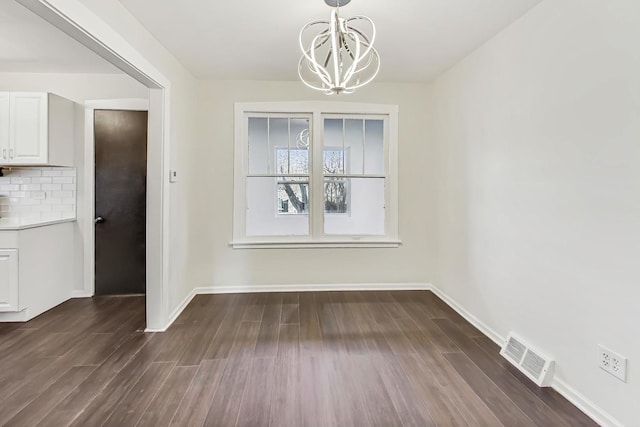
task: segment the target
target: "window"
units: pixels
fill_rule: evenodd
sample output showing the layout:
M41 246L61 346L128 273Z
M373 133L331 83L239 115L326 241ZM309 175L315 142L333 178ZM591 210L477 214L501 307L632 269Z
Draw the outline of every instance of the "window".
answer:
M365 246L398 246L397 217L397 106L343 103L306 102L302 103L276 103L236 104L234 199L234 247Z

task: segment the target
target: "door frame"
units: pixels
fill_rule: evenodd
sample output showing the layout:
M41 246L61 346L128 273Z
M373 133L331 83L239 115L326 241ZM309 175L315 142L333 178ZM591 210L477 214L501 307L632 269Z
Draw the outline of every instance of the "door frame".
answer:
M91 100L85 101L84 176L84 189L85 199L83 208L85 223L83 227L84 240L84 291L86 296L95 296L95 225L94 221L95 215L95 145L94 114L95 110L112 110L149 111L149 99L131 99ZM147 211L149 213L149 199L147 195L146 199ZM150 130L147 129L147 137Z
M37 15L91 50L133 78L149 88L147 171L147 208L146 245L147 249L146 314L146 331L165 331L170 324L169 307L169 236L170 197L169 180L171 120L171 81L115 30L78 0L15 0Z

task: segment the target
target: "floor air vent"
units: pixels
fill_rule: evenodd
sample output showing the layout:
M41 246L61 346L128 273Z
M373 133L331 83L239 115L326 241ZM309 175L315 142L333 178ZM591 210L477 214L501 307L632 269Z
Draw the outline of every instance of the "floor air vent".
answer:
M500 354L513 364L528 377L541 387L550 386L553 378L554 368L554 362L537 351L533 349L520 338L511 333L508 337L501 350Z

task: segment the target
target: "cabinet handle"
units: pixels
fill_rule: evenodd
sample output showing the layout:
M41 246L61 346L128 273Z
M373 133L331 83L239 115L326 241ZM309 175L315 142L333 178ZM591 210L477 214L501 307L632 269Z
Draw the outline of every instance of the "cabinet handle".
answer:
M13 151L15 150L11 149L9 151L9 155L10 159L13 159Z

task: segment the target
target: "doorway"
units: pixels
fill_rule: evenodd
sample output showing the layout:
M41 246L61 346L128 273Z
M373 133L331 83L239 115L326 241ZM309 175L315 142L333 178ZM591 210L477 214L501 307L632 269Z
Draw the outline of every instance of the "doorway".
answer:
M146 290L146 214L147 176L147 142L148 112L144 111L95 109L93 120L94 127L95 189L95 295L112 295L143 294Z
M47 1L15 0L96 53L144 85L149 88L148 111L147 208L146 278L146 332L165 331L179 311L170 307L169 282L170 249L168 244L170 207L169 202L170 188L165 183L169 176L170 155L171 81L134 48L118 33L86 9L80 2L74 1L52 4ZM85 288L74 296L90 296L94 294L94 248L93 200L87 200L83 205L85 214L78 217L78 221L83 231ZM93 156L87 157L88 152L93 153L93 143L84 151L85 171L91 170L91 174L84 175L88 191L93 191ZM93 140L93 115L86 117L92 105L102 101L85 101L85 140ZM87 198L92 198L94 194L88 194Z

